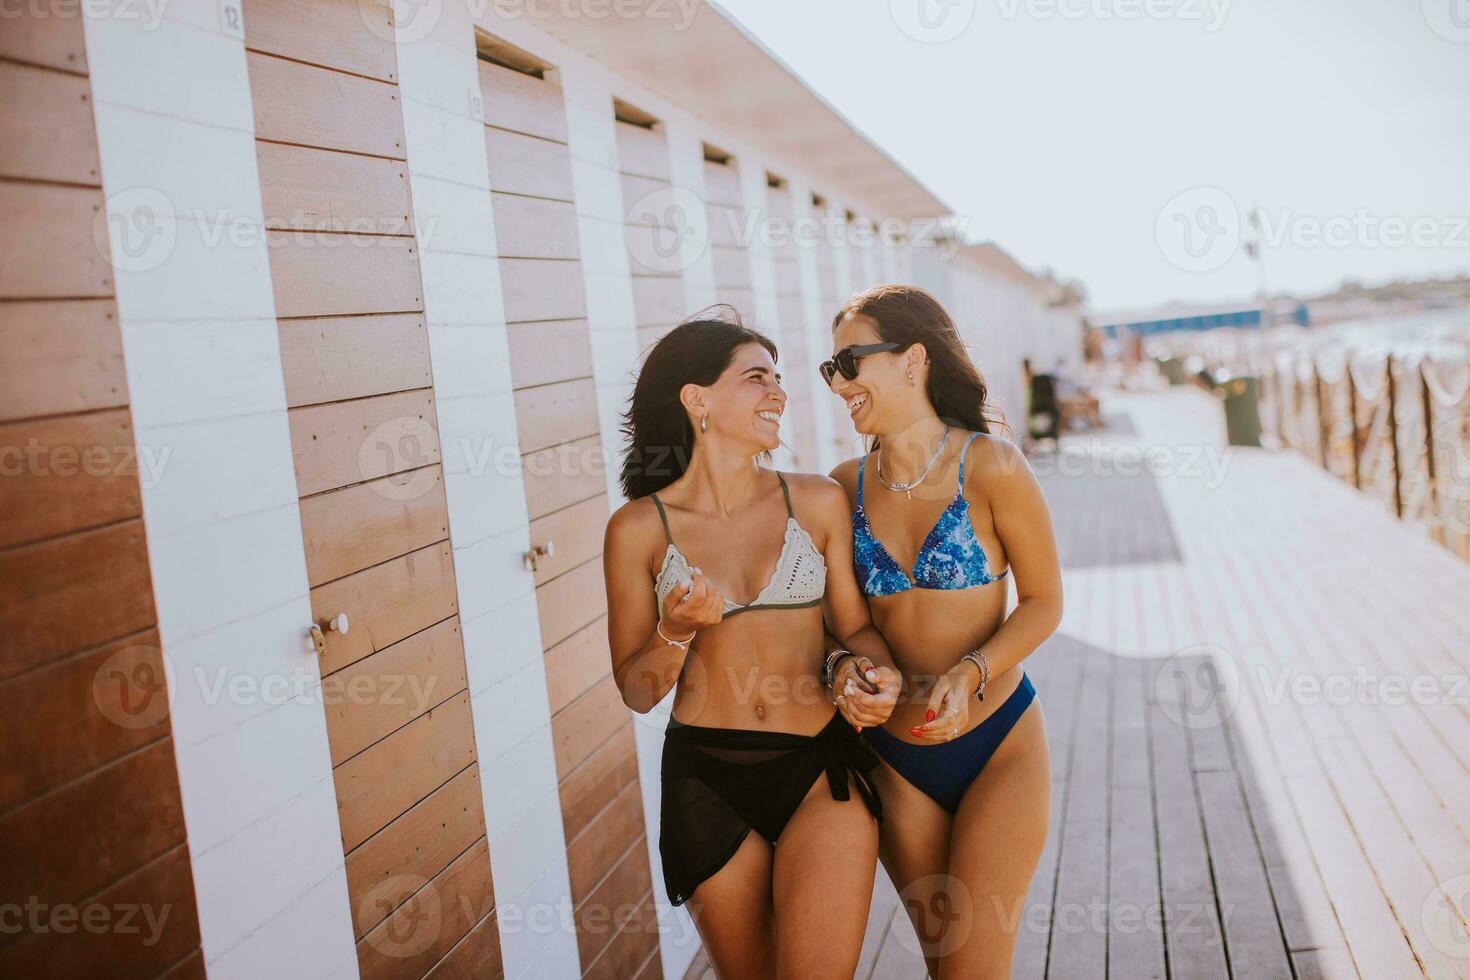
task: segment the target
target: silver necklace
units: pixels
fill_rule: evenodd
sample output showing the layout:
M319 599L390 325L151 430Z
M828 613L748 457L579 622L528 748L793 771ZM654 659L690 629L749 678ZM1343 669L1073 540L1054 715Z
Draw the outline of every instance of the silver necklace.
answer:
M922 484L927 477L946 445L951 428L946 425L941 441L916 478L906 483L891 483L883 475L882 464L883 460L881 446L878 453L877 474L880 481L890 492L906 494L908 500L912 501L912 491Z

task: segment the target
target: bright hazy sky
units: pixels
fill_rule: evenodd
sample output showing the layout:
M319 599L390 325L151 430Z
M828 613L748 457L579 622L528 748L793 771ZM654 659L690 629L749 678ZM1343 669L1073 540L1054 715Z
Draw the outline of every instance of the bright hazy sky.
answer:
M969 238L995 240L1032 268L1047 266L1085 281L1096 309L1248 297L1255 293L1258 271L1242 249L1232 254L1232 217L1259 203L1266 216L1268 288L1308 292L1331 288L1347 276L1369 281L1470 272L1470 104L1470 0L719 0L720 4L853 122L969 221ZM964 27L953 40L920 42L898 25L933 39L917 16L920 6L939 37ZM1130 21L1106 16L1131 5L1146 13ZM1207 191L1173 202L1177 195L1196 187L1219 188L1227 197ZM1187 228L1195 256L1178 251ZM1332 246L1313 238L1313 229L1334 236Z

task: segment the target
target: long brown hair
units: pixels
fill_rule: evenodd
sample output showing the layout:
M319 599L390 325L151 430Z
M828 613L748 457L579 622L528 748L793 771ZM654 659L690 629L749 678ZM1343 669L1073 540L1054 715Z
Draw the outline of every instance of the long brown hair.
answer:
M677 480L688 467L694 444L694 432L678 395L685 384L712 385L731 364L736 350L747 343L760 344L776 361L778 349L768 337L743 325L737 312L726 304L709 308L673 328L653 346L639 372L621 426L625 442L619 479L625 495L631 501L662 489Z
M871 288L850 297L833 318L832 328L834 332L845 317L860 314L873 320L883 341L898 343L905 349L915 343L923 343L928 354L929 366L926 393L938 416L947 423L967 430L988 433L1008 428L1002 412L990 401L987 385L967 351L955 323L940 303L924 289L913 285L889 284Z

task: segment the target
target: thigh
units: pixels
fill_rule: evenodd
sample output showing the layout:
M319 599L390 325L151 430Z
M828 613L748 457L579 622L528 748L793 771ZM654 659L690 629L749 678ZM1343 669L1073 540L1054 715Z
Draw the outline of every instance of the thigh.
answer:
M1029 707L968 790L957 813L951 837L950 872L965 887L971 912L965 925L966 937L945 951L941 966L945 977L1009 978L1017 930L1026 920L1022 906L1046 840L1050 797L1050 763L1044 723L1039 701Z
M940 957L949 928L955 916L953 892L947 875L952 819L948 812L902 777L884 761L873 774L885 807L880 837L880 857L912 924L913 933L900 936L901 945L924 956L930 976L938 976Z
M865 933L877 861L878 837L877 823L854 788L849 801L833 800L825 774L819 776L782 832L775 850L773 884L777 962L776 977L805 980L828 977L850 980L856 970Z
M774 971L774 940L771 897L772 847L753 830L748 833L733 857L718 871L695 888L686 904L720 980L768 980Z

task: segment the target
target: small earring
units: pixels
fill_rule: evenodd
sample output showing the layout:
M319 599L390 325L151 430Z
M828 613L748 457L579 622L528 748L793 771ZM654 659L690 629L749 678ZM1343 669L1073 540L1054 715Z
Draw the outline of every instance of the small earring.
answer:
M916 382L912 372L908 372L907 377L908 382L912 388L916 388Z
M700 417L699 425L701 433L707 432L708 426L708 416L706 415Z

